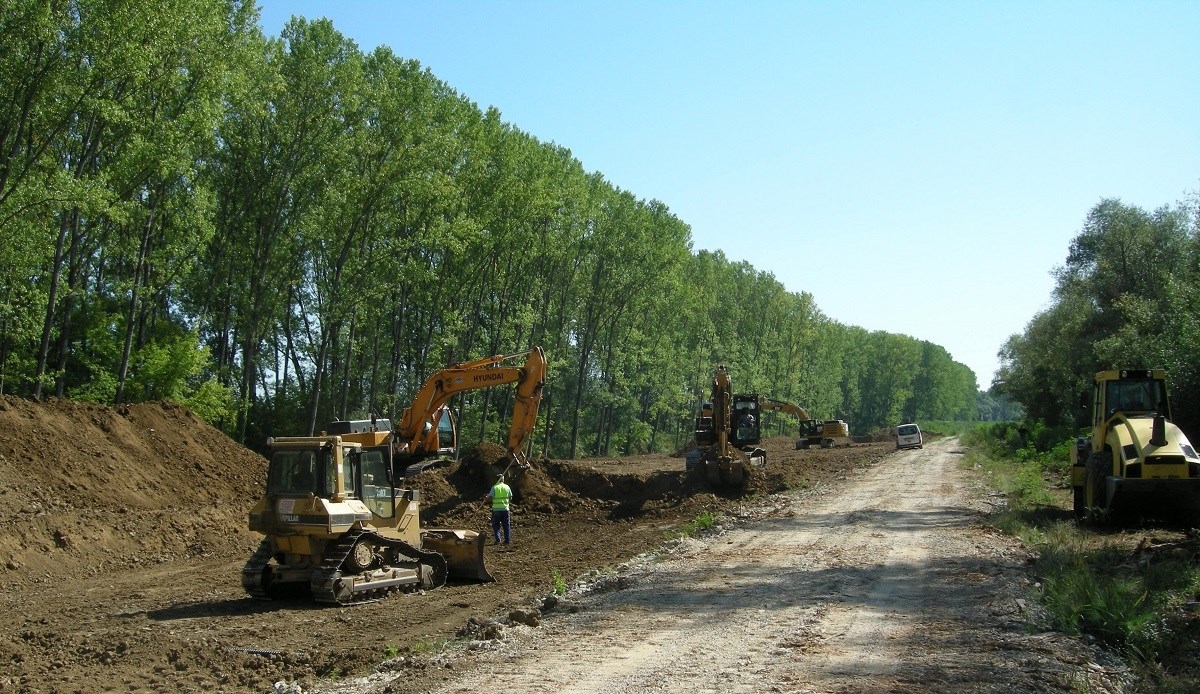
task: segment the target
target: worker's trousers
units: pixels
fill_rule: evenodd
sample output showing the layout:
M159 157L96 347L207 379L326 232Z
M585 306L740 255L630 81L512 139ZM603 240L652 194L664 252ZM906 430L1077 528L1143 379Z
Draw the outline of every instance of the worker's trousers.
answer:
M501 542L501 529L503 529L503 541L507 544L511 544L511 522L510 511L507 509L492 509L491 521L493 536L496 543Z

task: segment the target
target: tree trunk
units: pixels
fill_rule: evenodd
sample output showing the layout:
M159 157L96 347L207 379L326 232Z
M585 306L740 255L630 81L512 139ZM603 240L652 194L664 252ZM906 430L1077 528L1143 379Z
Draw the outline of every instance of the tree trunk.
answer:
M35 400L40 400L42 396L42 382L46 369L50 339L55 313L55 306L57 299L58 287L61 277L64 247L69 226L70 215L63 214L60 218L60 229L56 242L55 252L51 268L51 278L34 380L35 384L33 396Z

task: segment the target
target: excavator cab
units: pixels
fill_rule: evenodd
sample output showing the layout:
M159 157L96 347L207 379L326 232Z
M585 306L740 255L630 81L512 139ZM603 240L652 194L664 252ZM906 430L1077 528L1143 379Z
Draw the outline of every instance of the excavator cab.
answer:
M758 394L736 394L732 396L733 408L733 418L734 428L731 443L738 447L759 445L761 438L761 412Z

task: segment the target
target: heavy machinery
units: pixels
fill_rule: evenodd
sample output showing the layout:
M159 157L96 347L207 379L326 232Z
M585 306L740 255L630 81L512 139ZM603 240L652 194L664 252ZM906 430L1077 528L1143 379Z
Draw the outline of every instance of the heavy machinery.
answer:
M420 528L420 491L403 487L404 475L421 462L456 451L456 433L445 402L456 392L514 382L518 384L508 445L510 472L529 467L524 445L533 429L544 383L545 357L540 348L533 349L522 368L498 366L513 357L496 356L446 367L429 377L394 430L384 421L334 423L339 433L324 432L316 437L280 437L267 440L270 451L266 494L249 512L249 528L266 536L243 569L242 585L251 596L268 599L307 590L317 602L342 605L378 599L394 591L439 587L449 578L494 581L483 562L484 535L465 529Z
M1091 436L1078 438L1071 452L1071 482L1073 490L1073 511L1078 518L1102 519L1116 512L1131 511L1168 512L1200 510L1200 458L1182 431L1172 423L1164 369L1132 370L1104 370L1094 375Z
M747 466L765 466L767 453L757 445L760 441L761 413L759 396L755 394L733 394L730 377L725 365L717 368L713 379L711 403L705 403L696 423L695 441L701 447L698 462L710 483L738 487L744 486L748 477Z
M801 422L800 435L796 442L796 450L807 449L815 445L825 448L833 448L839 440L846 440L850 435L848 424L842 420L808 420Z
M818 445L823 448L833 447L838 439L844 439L850 436L849 429L847 423L841 420L812 420L804 408L793 404L764 397L760 399L761 409L768 410L784 411L796 417L799 423L799 436L795 443L796 450L807 449L813 445Z
M446 405L450 398L461 392L515 383L515 399L507 442L509 474L529 468L526 448L535 425L545 380L546 360L543 349L535 346L530 351L511 355L495 355L446 367L429 376L402 415L397 426L389 431L363 421L331 423L328 433L346 435L368 446L388 446L393 467L403 465L405 476L411 476L431 465L458 457L457 426L451 409ZM525 357L523 366L504 365ZM367 435L373 430L388 432L384 435Z

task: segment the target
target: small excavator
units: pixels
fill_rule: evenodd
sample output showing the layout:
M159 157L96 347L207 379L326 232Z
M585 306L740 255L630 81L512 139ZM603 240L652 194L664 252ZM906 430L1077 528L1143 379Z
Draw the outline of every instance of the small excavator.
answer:
M755 394L733 394L729 372L724 365L719 365L713 378L711 402L705 403L696 423L695 441L701 447L698 462L710 484L738 487L744 487L748 477L747 467L766 465L766 451L758 446L761 439L761 420L760 397Z
M381 599L393 592L441 587L447 579L493 581L483 561L484 535L466 529L420 528L420 491L404 487L404 480L424 463L457 454L457 435L447 402L455 393L515 382L515 401L508 443L508 472L515 477L530 466L525 448L535 425L545 380L546 360L541 347L517 355L489 357L448 367L431 374L393 430L385 420L335 422L329 431L313 437L280 437L267 440L270 451L266 493L249 511L249 528L266 536L243 568L242 584L251 597L270 599L306 591L319 603L345 605ZM523 367L501 365L525 355Z

